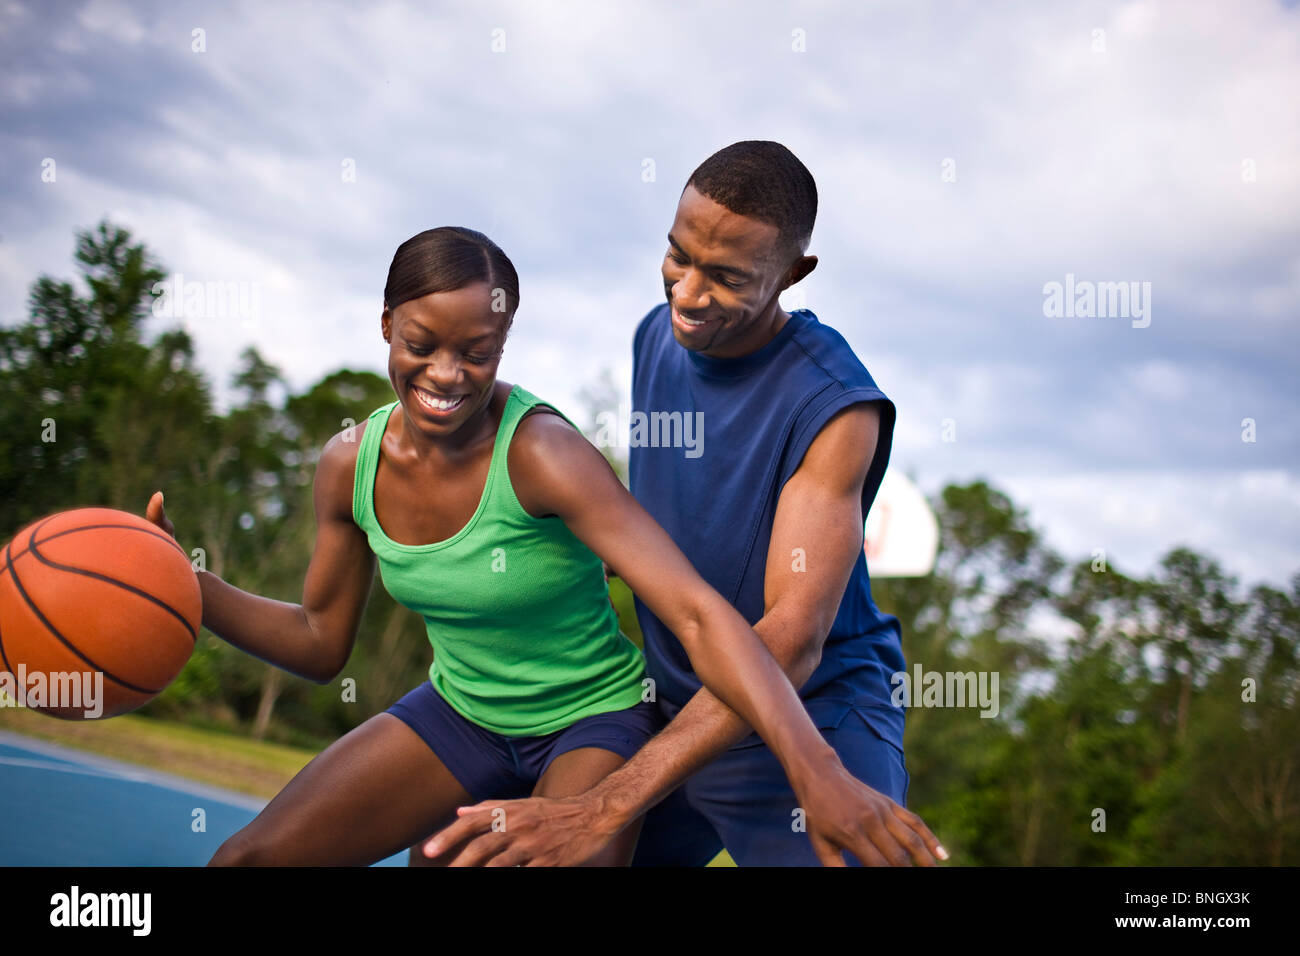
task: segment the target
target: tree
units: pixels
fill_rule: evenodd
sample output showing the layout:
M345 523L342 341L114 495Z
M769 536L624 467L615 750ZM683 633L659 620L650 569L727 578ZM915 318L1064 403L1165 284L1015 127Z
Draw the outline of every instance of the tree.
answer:
M195 437L201 435L209 405L206 388L190 364L192 346L187 335L177 329L150 348L140 342L140 329L154 299L153 288L165 275L142 244L133 243L127 230L101 222L95 231L78 232L75 257L90 294L79 294L72 283L41 276L29 293L30 320L16 328L0 330L0 527L13 531L33 518L76 503L142 510L141 474L180 470Z

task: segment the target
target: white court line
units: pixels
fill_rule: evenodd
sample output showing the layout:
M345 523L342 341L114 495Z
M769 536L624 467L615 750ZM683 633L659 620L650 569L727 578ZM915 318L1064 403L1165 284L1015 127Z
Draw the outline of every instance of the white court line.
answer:
M129 775L103 771L84 766L67 763L8 757L0 757L0 765L8 765L114 779L125 779L137 782L148 782L146 778L139 775Z
M183 793L257 813L265 807L268 801L258 799L250 795L226 790L162 772L89 753L5 730L0 730L0 743L50 758L68 761L84 773L90 770L98 771L98 775L151 785ZM67 770L67 765L50 764L43 768L51 770ZM26 758L0 758L1 762Z

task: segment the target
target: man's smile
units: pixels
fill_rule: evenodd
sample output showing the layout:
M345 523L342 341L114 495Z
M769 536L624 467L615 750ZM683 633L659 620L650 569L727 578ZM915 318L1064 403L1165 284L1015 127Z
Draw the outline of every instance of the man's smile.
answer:
M673 323L685 332L689 334L711 324L717 320L708 319L702 320L693 318L689 318L678 311L677 307L670 303Z

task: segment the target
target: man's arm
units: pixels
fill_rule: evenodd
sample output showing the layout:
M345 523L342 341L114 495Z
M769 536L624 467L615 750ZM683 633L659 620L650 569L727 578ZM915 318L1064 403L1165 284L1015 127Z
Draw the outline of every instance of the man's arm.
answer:
M827 423L812 442L800 466L782 489L775 515L765 574L765 615L753 628L797 689L804 684L819 664L822 645L833 621L862 543L861 488L875 451L880 414L873 405L859 404L843 409ZM749 732L749 725L705 688L694 696L671 723L627 763L581 797L550 803L536 825L550 829L556 843L566 842L575 855L579 846L598 847ZM946 856L919 818L888 800L898 818L882 821L895 840L884 839L888 862L907 863L909 853L921 859L926 847L915 833L923 832L941 859ZM463 819L425 847L431 857L458 845L472 830L471 821ZM581 840L574 831L580 826L586 829Z
M857 404L841 410L822 428L779 496L769 547L764 582L765 611L753 628L798 690L814 673L862 543L861 490L878 441L879 411L870 404ZM703 687L667 726L627 763L589 791L617 830L645 812L693 774L752 732L750 725Z

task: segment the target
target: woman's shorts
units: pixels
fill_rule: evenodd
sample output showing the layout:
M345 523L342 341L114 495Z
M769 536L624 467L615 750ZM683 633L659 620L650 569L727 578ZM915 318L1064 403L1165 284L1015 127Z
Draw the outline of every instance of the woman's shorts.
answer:
M548 735L515 738L494 733L464 718L426 681L386 710L406 723L423 739L462 786L477 800L522 798L530 794L553 760L565 752L592 746L614 752L627 760L664 726L655 704L644 702L627 709L592 715Z

